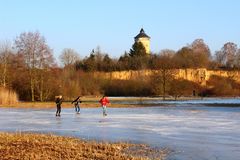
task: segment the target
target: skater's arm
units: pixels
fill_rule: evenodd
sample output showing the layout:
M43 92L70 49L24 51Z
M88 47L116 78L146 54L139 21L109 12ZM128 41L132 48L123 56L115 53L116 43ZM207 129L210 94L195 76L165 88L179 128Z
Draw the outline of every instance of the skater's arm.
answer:
M80 96L78 97L73 101L72 100L72 104L77 101L79 100Z

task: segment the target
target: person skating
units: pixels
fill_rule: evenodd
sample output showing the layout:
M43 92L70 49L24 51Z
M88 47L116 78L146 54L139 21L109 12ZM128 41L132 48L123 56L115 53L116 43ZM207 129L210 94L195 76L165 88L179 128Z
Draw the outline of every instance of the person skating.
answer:
M82 103L81 99L80 101L80 96L78 96L73 102L72 100L72 104L74 104L75 109L76 113L80 114L80 103Z
M57 109L56 113L57 114L55 115L60 117L61 109L62 100L62 96L60 95L61 96L56 96L56 101L55 99Z
M103 110L103 116L107 116L107 108L106 110L107 104L111 103L110 102L106 96L104 96L100 99L99 104L100 102Z

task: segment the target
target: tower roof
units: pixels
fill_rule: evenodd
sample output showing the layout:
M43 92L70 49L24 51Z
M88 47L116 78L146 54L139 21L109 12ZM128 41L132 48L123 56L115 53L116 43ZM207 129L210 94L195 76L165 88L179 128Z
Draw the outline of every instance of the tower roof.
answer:
M133 37L136 39L141 38L150 38L145 32L143 29L144 28L141 28L140 32L137 36Z

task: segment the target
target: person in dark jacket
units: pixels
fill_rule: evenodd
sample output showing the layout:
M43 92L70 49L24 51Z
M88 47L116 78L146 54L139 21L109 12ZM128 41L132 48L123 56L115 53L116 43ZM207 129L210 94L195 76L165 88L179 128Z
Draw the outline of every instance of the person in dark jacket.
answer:
M62 96L60 95L61 96L57 96L55 101L56 103L57 111L56 112L56 116L59 116L60 118L61 108L62 100Z
M74 104L75 109L76 113L80 114L80 103L82 103L81 99L80 101L80 96L78 96L73 102L72 100L72 104Z

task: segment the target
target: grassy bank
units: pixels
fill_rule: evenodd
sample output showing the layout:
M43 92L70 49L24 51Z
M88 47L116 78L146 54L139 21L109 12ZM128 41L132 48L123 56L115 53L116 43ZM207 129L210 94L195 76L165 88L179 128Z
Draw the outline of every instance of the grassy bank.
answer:
M66 159L83 160L87 159L110 160L139 160L156 159L160 160L164 159L169 152L168 149L159 150L155 149L152 149L145 145L124 143L107 143L91 141L87 141L74 138L65 137L52 135L23 133L0 133L0 160L6 160L10 159L14 160L21 159L35 159L33 160L44 159L52 160L59 159Z
M19 103L8 105L0 105L0 107L4 107L19 108L56 108L56 106L55 102L17 102ZM101 107L99 103L97 102L84 102L80 104L81 109L82 108L94 108ZM114 108L121 107L135 107L139 105L120 104L116 103L114 104L113 105L112 103L107 106ZM69 102L63 102L62 104L62 108L72 108L75 106Z
M126 108L127 107L141 107L143 102L155 100L162 100L162 98L160 97L152 98L154 97L129 97L131 98L125 97L118 97L114 98L110 98L110 102L111 102L108 106L113 108L120 107ZM55 102L17 102L19 103L11 104L0 104L0 107L8 107L27 108L55 108L56 106ZM98 102L101 97L85 97L80 99L82 100L81 107L84 108L93 108L100 107L100 105ZM72 108L73 106L70 101L65 101L62 103L62 107L65 108ZM183 100L198 99L202 99L199 97L182 97L177 100ZM174 98L166 98L166 100L174 100ZM138 102L134 104L133 104L130 103L132 102ZM154 106L154 104L149 104L150 106ZM144 104L144 106L149 106L146 104Z

